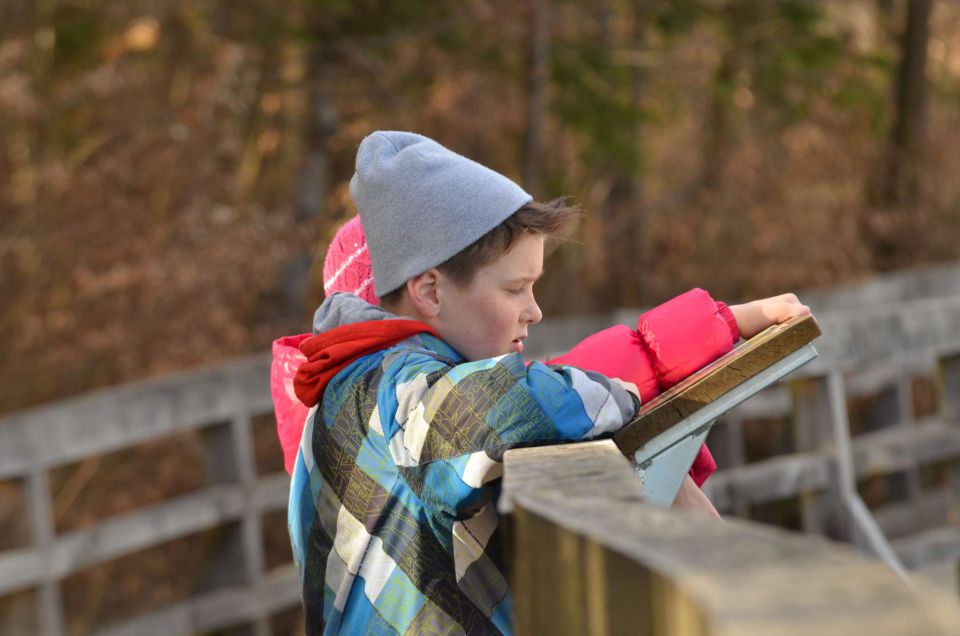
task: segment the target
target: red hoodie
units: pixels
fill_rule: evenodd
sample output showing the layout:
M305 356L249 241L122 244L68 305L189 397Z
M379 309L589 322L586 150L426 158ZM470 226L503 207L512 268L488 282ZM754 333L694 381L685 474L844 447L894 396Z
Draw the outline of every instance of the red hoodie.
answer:
M419 321L404 319L387 319L344 325L302 340L299 344L299 348L306 358L297 371L293 384L296 395L302 404L309 408L318 403L328 382L341 370L358 357L384 349L419 333L426 332L439 337L432 327Z
M639 388L642 402L649 401L684 378L728 352L739 338L739 330L733 315L724 303L715 302L705 290L693 289L641 315L635 331L623 325L617 325L587 337L566 354L552 360L547 364L564 364L601 373L635 383ZM306 334L281 338L273 342L273 363L271 369L271 389L276 413L278 432L287 472L292 472L308 408L318 402L328 381L354 359L392 345L420 332L436 334L426 323L410 320L383 320L342 326L315 336ZM699 487L716 469L716 465L705 444L691 467L691 475Z

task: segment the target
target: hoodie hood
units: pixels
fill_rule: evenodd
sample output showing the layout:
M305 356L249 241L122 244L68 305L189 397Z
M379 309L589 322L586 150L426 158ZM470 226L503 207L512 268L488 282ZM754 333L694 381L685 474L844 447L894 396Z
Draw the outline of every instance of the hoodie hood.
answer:
M338 293L325 300L315 314L314 329L317 334L302 341L298 347L307 359L298 369L293 385L297 397L306 407L312 407L320 401L326 386L335 375L357 358L389 347L415 335L425 332L440 337L428 324L413 319L399 318L383 309L370 305L352 294Z
M325 332L340 326L364 322L389 319L410 320L398 316L381 307L370 304L354 294L343 292L338 292L327 297L314 313L313 324L313 331L314 335Z

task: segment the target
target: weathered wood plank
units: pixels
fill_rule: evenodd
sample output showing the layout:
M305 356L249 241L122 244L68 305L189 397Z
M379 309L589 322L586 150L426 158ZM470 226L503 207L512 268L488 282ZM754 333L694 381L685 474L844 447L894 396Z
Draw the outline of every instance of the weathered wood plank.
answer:
M887 539L898 539L933 528L947 525L950 519L960 518L960 512L954 502L954 497L948 488L924 492L919 500L888 504L871 511Z
M809 316L791 320L786 323L769 328L672 388L641 408L637 417L613 437L623 454L630 455L653 438L680 422L755 375L808 344L820 335L820 330L815 319Z
M899 539L893 542L894 548L906 567L911 568L920 568L939 563L951 562L956 563L960 560L960 527L946 526L927 530L912 536Z
M704 485L704 491L719 508L727 509L739 502L757 504L784 499L825 489L830 483L829 455L822 452L812 451L775 457L741 467L718 470ZM936 416L923 419L914 429L892 428L858 437L853 441L854 465L857 477L896 472L912 466L932 463L960 456L960 432L954 427L946 426Z
M960 351L960 297L933 299L873 308L869 311L818 313L817 318L825 335L816 343L820 356L798 372L799 376L824 375L835 369L847 371L885 364L894 359L901 368L929 368L931 361L939 355Z
M704 484L703 490L719 509L729 509L737 503L753 505L786 499L805 493L819 491L827 487L830 478L829 457L820 453L799 453L771 458L736 468L719 470Z
M31 512L34 550L41 553L45 552L55 540L55 535L50 495L49 476L44 468L35 468L26 480ZM61 591L59 581L47 580L40 583L37 602L38 624L45 634L52 636L59 636L64 633L64 626Z
M865 281L848 283L819 289L815 289L802 292L800 296L805 302L820 311L829 310L852 310L856 309L869 310L881 306L898 305L920 300L960 296L960 266L953 263L918 267L884 274Z
M250 495L242 486L216 486L105 521L91 527L64 535L51 542L43 549L9 551L0 555L0 594L68 576L87 566L106 561L149 547L242 518L248 508L255 514L285 508L287 476L279 475L261 481Z
M611 471L609 476L592 474L592 481L601 487L591 497L585 487L573 498L551 485L578 465L577 453L572 451L547 461L535 456L508 453L505 459L505 485L512 483L516 539L515 613L517 633L594 634L632 633L725 634L847 634L853 631L875 634L951 634L960 620L960 610L936 591L922 586L922 594L911 593L887 567L826 541L739 521L721 523L648 506L634 500L609 499L607 485L624 478L626 467L609 456L593 462L593 471ZM542 494L535 483L510 478L518 467L549 487ZM614 630L611 624L625 618L626 630ZM580 583L567 582L566 576L582 579ZM614 603L611 589L619 592Z
M269 391L269 356L259 355L219 367L169 376L159 379L132 383L0 418L0 479L23 475L37 467L48 467L123 448L180 431L194 429L211 423L230 421L239 413L269 412L273 409Z
M265 559L260 512L252 507L246 505L240 523L240 545L242 553L242 572L246 583L257 585L264 577ZM252 489L257 483L256 464L253 447L251 417L246 413L237 416L231 424L232 440L232 450L236 460L240 485L246 490ZM254 618L251 628L254 636L270 636L270 627L266 617L261 615Z
M611 439L589 442L508 450L503 461L511 463L512 470L504 474L502 491L498 506L501 513L511 513L514 493L534 490L539 493L552 493L573 499L595 496L597 492L606 492L613 500L630 501L642 500L642 488L629 462L620 452ZM560 462L568 468L562 472L542 470L544 466L549 466ZM576 462L568 461L575 456Z
M921 420L914 426L897 426L858 436L852 440L854 463L857 477L905 471L920 465L933 463L953 458L960 458L960 427L946 426L939 416L931 416Z
M794 440L798 451L809 453L828 453L835 446L833 417L828 380L822 377L794 380L788 384L794 401L793 421ZM849 537L846 516L842 514L843 507L838 466L831 460L827 465L825 488L800 492L801 526L805 532L834 538Z
M93 633L97 636L140 636L144 634L162 634L170 636L185 636L222 629L263 619L282 610L298 605L300 601L299 577L292 565L269 573L261 582L251 586L238 587L207 593L120 624L115 624Z

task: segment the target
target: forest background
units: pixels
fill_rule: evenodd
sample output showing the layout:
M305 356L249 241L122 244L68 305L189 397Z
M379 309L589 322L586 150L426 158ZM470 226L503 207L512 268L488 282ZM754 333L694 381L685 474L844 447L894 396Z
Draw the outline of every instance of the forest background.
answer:
M588 211L575 233L551 255L537 294L547 316L655 304L696 285L730 301L863 278L880 271L959 258L960 243L960 3L953 0L605 0L468 0L464 2L311 0L226 2L222 0L4 0L0 7L0 328L0 413L96 388L268 349L273 337L308 330L310 313L322 298L323 250L338 225L355 214L347 190L358 142L379 128L417 130L520 181L541 200L569 194Z

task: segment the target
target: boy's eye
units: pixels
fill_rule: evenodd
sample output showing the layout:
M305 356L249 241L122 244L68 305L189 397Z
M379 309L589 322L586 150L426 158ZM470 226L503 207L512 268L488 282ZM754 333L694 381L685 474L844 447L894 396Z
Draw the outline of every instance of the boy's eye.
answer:
M521 286L520 288L510 289L507 290L509 293L515 295L519 295L523 293L524 290Z

